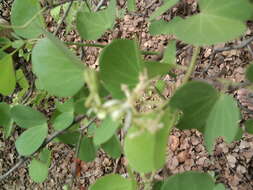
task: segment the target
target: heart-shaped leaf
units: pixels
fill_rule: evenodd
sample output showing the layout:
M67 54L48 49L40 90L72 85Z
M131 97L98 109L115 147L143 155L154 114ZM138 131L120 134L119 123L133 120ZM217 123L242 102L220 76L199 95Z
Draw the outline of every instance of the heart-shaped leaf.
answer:
M188 189L195 190L204 190L202 189L209 190L213 190L215 186L214 181L210 175L206 173L197 172L193 171L189 171L187 172L186 172L174 175L168 178L164 183L161 190L184 190Z
M0 94L7 96L13 93L14 90L16 85L16 81L15 72L13 67L13 63L11 55L3 54L3 56L0 56Z
M90 190L134 190L132 181L129 180L124 178L119 175L114 174L110 174L110 175L105 176L98 179L89 189Z
M163 28L168 28L168 32L162 30L160 34L169 34L173 33L181 40L187 43L192 44L198 46L211 45L232 40L240 36L245 32L247 28L245 24L246 20L251 19L253 15L253 5L247 0L223 0L219 1L213 0L199 0L200 13L189 17L185 19L177 21L177 23L172 25L171 26L168 22L168 26L163 26ZM153 30L159 31L157 25ZM169 29L170 27L174 27L174 29Z
M80 90L84 83L84 67L78 59L78 58L73 55L71 51L64 46L61 42L53 37L49 34L47 34L50 39L46 38L39 41L34 48L32 52L32 60L33 70L42 84L43 88L53 95L65 97L63 96L72 96Z
M40 2L37 0L15 0L12 6L11 13L11 22L14 27L14 30L16 33L24 38L35 38L42 34L42 28L44 27L44 23L42 15L40 12L41 11Z
M194 128L199 130L204 133L204 129L206 122L206 121L212 108L219 96L217 90L210 85L206 83L197 81L191 81L193 82L189 82L177 90L174 95L171 99L170 104L173 107L183 111L183 115L180 121L177 126L180 129L189 129Z
M48 133L48 129L46 124L41 125L37 126L28 129L19 136L15 143L16 148L19 154L23 156L28 156L35 152L42 144Z
M47 178L48 174L48 168L47 164L41 162L41 161L34 159L33 159L29 165L28 167L29 171L29 175L32 179L34 182L38 183L42 183Z
M114 24L116 15L116 2L115 0L111 0L109 6L106 10L104 10L97 12L89 12L81 11L77 13L77 29L83 39L88 40L96 40L107 30L112 28Z
M204 138L206 146L210 154L211 153L213 149L213 145L217 137L221 136L224 137L225 141L229 143L231 143L236 137L240 128L239 127L240 115L240 111L237 105L237 102L232 98L234 97L224 94L222 94L216 102L213 107L207 119L204 134Z
M45 116L40 112L30 107L22 105L15 105L11 110L11 115L14 120L17 124L18 125L23 128L29 128L34 127L40 125L46 124L47 120Z
M112 96L115 98L123 98L124 94L121 88L122 84L129 85L127 86L131 89L135 87L139 80L139 76L142 66L140 55L136 42L132 40L114 40L111 44L104 48L99 60L100 67L99 74L102 81L106 89L111 92Z

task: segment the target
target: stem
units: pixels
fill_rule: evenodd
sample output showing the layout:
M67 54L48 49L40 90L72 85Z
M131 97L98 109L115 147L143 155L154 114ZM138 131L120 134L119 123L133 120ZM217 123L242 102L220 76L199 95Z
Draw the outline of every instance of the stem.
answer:
M194 49L192 58L189 66L186 73L182 83L183 86L190 78L190 77L194 71L196 64L196 62L200 49L199 47L195 47Z
M106 45L98 44L91 44L85 43L71 42L63 42L67 45L75 45L83 47L95 47L102 48L106 47Z

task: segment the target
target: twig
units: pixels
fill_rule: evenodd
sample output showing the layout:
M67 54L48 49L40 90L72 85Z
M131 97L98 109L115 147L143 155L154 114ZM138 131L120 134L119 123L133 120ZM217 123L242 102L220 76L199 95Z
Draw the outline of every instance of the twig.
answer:
M253 36L241 42L240 44L236 45L229 46L221 48L214 49L214 50L211 56L209 65L206 67L202 73L202 74L206 73L212 64L217 53L223 52L225 51L229 51L235 49L240 49L244 48L250 44L253 40Z
M47 9L53 9L54 8L62 5L73 1L73 2L76 1L80 1L78 0L66 0L58 3L56 3L52 5L47 7Z
M7 177L13 172L17 169L29 159L38 152L42 149L55 138L62 134L70 128L77 123L78 123L83 120L86 116L84 115L80 115L82 116L77 116L74 120L70 126L65 129L58 131L54 133L44 141L44 142L32 155L25 157L22 156L18 162L9 170L4 174L1 176L0 177L0 181L4 180ZM95 120L94 118L86 127L86 128L90 126Z
M96 12L100 9L103 4L104 4L105 0L100 0L100 1L97 5L94 10Z
M195 47L194 50L191 61L186 73L184 78L182 84L185 84L189 79L194 70L196 63L196 62L200 49L199 47Z
M57 34L61 26L68 15L71 8L73 4L73 0L71 0L69 6L68 5L67 9L64 14L62 18L55 31L54 30L54 35L58 35Z

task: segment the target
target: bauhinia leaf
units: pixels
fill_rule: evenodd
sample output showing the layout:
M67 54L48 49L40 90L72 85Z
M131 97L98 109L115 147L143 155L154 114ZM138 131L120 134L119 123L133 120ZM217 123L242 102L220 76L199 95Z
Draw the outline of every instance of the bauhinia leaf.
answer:
M164 183L161 189L162 190L170 190L168 189L175 190L184 190L188 189L195 190L204 190L202 189L209 190L213 190L215 186L214 180L213 179L209 174L205 173L198 172L192 171L187 171L189 172L180 173L172 176L167 179Z
M48 168L47 164L44 163L38 160L34 159L33 159L29 165L28 167L29 171L29 175L32 179L34 182L38 183L42 183L47 178L48 174Z
M90 162L94 160L96 157L97 150L93 142L92 138L88 137L84 137L81 142L80 147L79 153L78 155L78 159L79 157L81 161L82 160L86 162Z
M11 112L10 114L11 108L8 104L7 104L3 102L1 103L0 104L0 127L3 127L3 130L4 138L8 138L10 136L12 129L13 119L11 117Z
M121 87L123 84L127 85L130 89L134 88L139 81L139 75L142 68L142 65L140 57L140 53L137 46L136 42L132 40L114 40L111 44L104 48L99 60L100 68L99 75L106 89L111 92L112 96L119 99L125 97Z
M13 119L17 124L18 125L23 128L29 128L34 127L38 125L41 125L46 124L47 120L45 116L40 112L30 107L22 105L15 105L11 110L11 115Z
M153 13L152 14L150 17L150 20L152 20L161 15L177 3L179 0L165 0L164 4L160 7L156 9L157 10Z
M158 31L160 24L155 26L151 26L153 32L163 34L174 34L181 40L187 43L192 44L198 46L211 45L215 44L229 41L239 37L245 32L247 28L245 24L246 20L251 19L253 15L253 6L249 0L223 0L219 1L213 0L199 0L200 13L189 17L185 19L177 20L176 24L172 24L163 22L161 32ZM160 22L154 22L157 24Z
M114 24L116 15L116 2L115 0L111 0L109 6L106 10L104 10L97 12L91 12L81 11L77 13L77 29L83 39L90 40L96 40L107 30L112 28Z
M23 156L28 156L35 152L42 144L48 133L48 129L46 124L44 124L42 125L36 126L28 129L20 135L17 139L15 143L16 148L19 154Z
M98 179L89 189L90 190L136 190L133 187L132 183L134 182L130 181L132 180L126 179L117 174L111 174L106 176L105 176Z
M120 157L122 153L121 150L121 145L119 140L117 136L115 135L113 135L108 141L101 145L101 146L105 152L111 156L112 158L116 159Z
M7 96L13 93L14 90L16 85L16 80L15 73L13 65L13 63L11 55L4 54L3 56L0 56L0 94Z
M202 132L204 132L206 121L213 106L217 100L219 96L217 90L207 83L195 81L191 81L193 82L189 82L177 90L173 97L171 98L170 105L175 108L176 108L183 111L183 115L177 126L180 129L189 129L193 128L197 129Z
M249 65L249 66L246 71L246 78L251 82L253 82L253 64Z
M44 23L43 19L42 14L40 14L41 9L39 0L15 0L12 6L11 13L11 22L14 27L14 30L16 33L24 38L35 38L42 34L42 28L44 27ZM24 25L28 24L29 25L25 26Z
M115 133L119 126L119 122L112 120L112 118L111 117L106 117L98 128L96 128L94 136L94 144L99 145L104 143L110 139Z
M211 153L213 149L213 145L217 137L221 136L224 137L225 141L229 143L236 139L239 130L240 130L239 126L240 116L240 111L237 105L237 102L232 98L234 97L224 94L222 94L216 102L213 107L207 119L204 134L204 138L207 149L210 153Z
M47 32L47 36L51 39L45 38L39 41L34 48L32 52L32 62L33 70L45 90L47 90L50 94L63 97L68 96L72 96L80 90L84 83L84 67L77 57L74 56L71 51L64 46L61 42L49 34Z

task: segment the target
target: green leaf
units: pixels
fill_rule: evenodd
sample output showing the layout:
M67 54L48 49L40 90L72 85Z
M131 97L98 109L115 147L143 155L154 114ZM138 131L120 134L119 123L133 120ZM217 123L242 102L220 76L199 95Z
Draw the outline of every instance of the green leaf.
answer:
M176 16L169 22L167 22L163 20L157 20L151 21L150 28L149 26L149 31L151 35L158 35L163 34L174 35L175 33L175 29L180 22L184 20L180 17Z
M112 120L112 118L110 117L108 117L104 119L101 124L100 127L96 128L94 136L94 144L99 145L104 143L110 139L115 133L119 126L119 122Z
M4 138L8 138L10 136L12 129L13 120L12 120L10 111L11 109L9 105L3 102L1 103L0 104L0 126L2 126L4 130L3 129L4 137Z
M111 156L111 157L115 159L120 157L122 153L121 150L121 145L119 140L116 135L113 135L108 141L101 145L101 146L105 152Z
M184 190L188 189L193 190L213 190L214 186L215 186L214 181L210 175L206 173L197 172L193 171L190 171L186 172L174 175L168 178L167 182L166 180L162 188L162 190Z
M95 144L94 146L92 138L87 137L83 137L82 141L81 141L78 157L79 159L85 161L85 162L89 162L93 161L96 157L97 150L96 149Z
M39 161L35 159L33 159L29 165L28 167L29 171L29 175L32 179L33 181L37 183L41 183L46 180L46 179L48 175L48 166L46 164Z
M20 135L17 139L15 143L16 148L19 154L23 156L28 156L32 154L41 146L45 139L47 135L48 131L47 125L45 124L41 124L43 125L36 126L28 129Z
M65 133L58 136L56 139L58 141L65 143L65 144L74 145L77 143L78 139L80 133L76 131L69 131Z
M164 3L161 7L157 8L155 12L151 14L153 15L150 16L150 20L152 20L161 15L177 3L178 3L179 0L164 0L167 2L164 2Z
M252 134L253 134L253 119L250 119L246 121L244 125L245 125L245 129L247 133Z
M55 130L62 130L70 126L72 123L74 119L74 115L73 112L66 112L62 113L58 115L53 119L52 124Z
M246 76L247 80L250 80L248 81L253 82L253 64L250 64L246 71Z
M194 128L200 130L198 131L204 132L204 128L206 123L206 121L213 106L219 96L217 90L207 83L196 81L191 81L193 82L189 82L177 90L174 95L171 99L170 104L173 107L183 111L183 115L179 122L177 126L177 128L182 129L190 129Z
M176 40L171 40L165 50L164 50L162 62L164 63L175 64L176 62Z
M89 12L81 11L77 13L77 29L82 38L86 40L96 40L107 30L112 28L114 24L116 15L116 2L115 0L111 0L109 5L107 9L97 12Z
M99 60L100 67L99 74L102 81L106 89L111 92L112 96L119 99L125 97L123 92L121 89L122 84L127 84L130 89L134 88L139 81L139 75L142 67L141 63L140 54L136 42L132 40L114 40L111 44L104 48Z
M221 94L219 98L214 105L207 119L204 133L204 137L205 143L207 147L208 152L211 153L213 149L213 145L217 137L221 136L229 143L231 143L236 138L239 128L240 115L240 111L237 105L237 103L233 98L233 97L225 94Z
M11 113L12 117L17 124L18 125L23 128L29 128L34 127L38 125L41 125L46 124L47 120L45 116L40 112L30 107L22 105L16 105L11 109Z
M45 148L40 152L39 157L40 161L45 164L49 167L51 162L51 151L49 149Z
M213 190L226 190L225 186L222 184L220 183L216 185Z
M89 189L90 190L134 190L132 186L132 182L129 180L124 178L119 175L113 174L109 174L111 175L104 176L98 179Z
M26 91L26 89L27 91L29 87L29 83L26 78L22 70L23 69L18 69L16 72L16 78L17 82L22 89Z
M56 109L61 112L63 113L66 112L73 112L74 110L74 104L73 99L68 99L70 100L65 101L67 102L61 103L57 101L56 104Z
M239 37L244 34L247 28L245 24L246 20L251 19L252 17L253 5L247 0L223 0L219 1L213 0L199 0L200 13L189 17L185 19L181 20L174 25L163 23L168 26L163 26L160 34L169 34L173 33L181 40L187 43L199 46L211 45L215 44L229 41ZM168 28L168 32L169 33L164 32L164 28ZM169 28L174 26L174 29L169 29ZM157 25L154 29L158 30Z
M4 55L0 60L0 94L2 94L5 96L7 96L13 93L14 90L16 85L16 81L15 72L13 67L13 63L11 55Z
M42 84L43 88L53 95L64 97L67 96L72 96L80 90L84 83L84 67L78 59L73 55L71 51L64 46L61 42L53 37L47 33L47 34L50 39L46 38L39 41L34 48L32 52L32 60L33 70Z
M17 26L20 28L14 27L14 31L20 36L24 38L35 38L42 34L42 28L44 27L44 23L43 19L42 14L38 14L41 9L40 4L38 0L15 0L12 6L11 13L11 21L12 25ZM21 28L20 27L28 23L26 22L30 22L30 24L25 27ZM31 19L37 14L36 18L35 19L31 21Z
M149 62L144 62L144 66L147 70L149 79L150 78L152 78L163 75L169 72L172 67L173 69L173 65L169 64L163 63L152 61L147 61Z
M154 171L163 167L165 163L167 142L168 136L171 128L175 120L175 114L170 111L168 108L164 113L155 113L149 114L144 118L142 125L144 126L137 126L135 125L131 127L126 136L125 141L124 147L125 155L128 161L130 166L136 171L142 173L148 173ZM159 117L161 117L159 124L154 131L147 130L147 127L154 128L157 124L151 123ZM150 122L152 125L150 126ZM162 116L159 115L162 114Z
M166 88L166 82L163 80L159 79L156 83L156 85L155 86L159 93L162 94Z
M132 12L136 10L136 0L127 0L127 7L128 11Z

